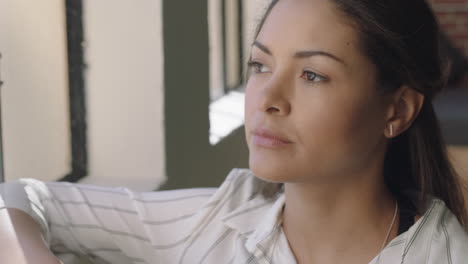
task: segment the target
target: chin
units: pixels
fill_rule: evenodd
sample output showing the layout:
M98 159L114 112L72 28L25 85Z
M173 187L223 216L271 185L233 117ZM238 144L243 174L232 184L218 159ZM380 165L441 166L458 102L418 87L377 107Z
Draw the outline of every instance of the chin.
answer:
M284 183L290 181L294 181L294 176L295 174L287 164L281 163L261 162L249 160L249 166L250 170L254 173L255 176L265 181L275 183Z

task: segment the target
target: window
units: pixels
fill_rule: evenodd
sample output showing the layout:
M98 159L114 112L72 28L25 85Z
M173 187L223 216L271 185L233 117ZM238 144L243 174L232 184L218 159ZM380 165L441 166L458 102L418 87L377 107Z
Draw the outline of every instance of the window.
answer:
M210 93L211 101L214 101L234 90L238 89L242 85L243 57L243 33L244 29L243 24L243 7L242 0L209 0L208 11L209 16L208 21L210 40Z
M258 14L262 14L261 9L266 7L268 1L236 0L209 0L208 5L208 16L210 55L210 96L211 100L210 111L210 143L214 145L234 130L243 125L244 119L244 99L243 86L246 61L255 26L258 21Z
M242 61L243 57L242 38L243 40L242 9L242 0L224 0L222 9L223 17L223 48L224 70L224 83L225 91L228 92L239 87L242 82L242 73L243 65Z

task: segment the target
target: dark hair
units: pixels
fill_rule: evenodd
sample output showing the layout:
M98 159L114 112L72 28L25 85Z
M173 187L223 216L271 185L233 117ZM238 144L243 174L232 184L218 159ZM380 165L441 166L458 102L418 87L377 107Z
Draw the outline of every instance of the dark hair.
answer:
M432 104L433 97L445 87L447 78L445 61L440 54L439 45L439 25L428 3L423 0L330 0L344 16L350 24L360 34L360 46L363 53L367 55L377 70L377 85L383 94L391 94L403 85L407 85L423 94L425 98L421 111L408 130L392 140L388 146L384 166L384 179L388 188L398 199L402 199L405 191L416 191L420 195L412 200L419 210L423 210L426 203L430 197L436 197L444 201L446 205L456 216L462 225L466 228L468 223L467 211L463 194L464 184L451 165ZM255 37L257 37L266 19L279 0L272 0L258 26Z

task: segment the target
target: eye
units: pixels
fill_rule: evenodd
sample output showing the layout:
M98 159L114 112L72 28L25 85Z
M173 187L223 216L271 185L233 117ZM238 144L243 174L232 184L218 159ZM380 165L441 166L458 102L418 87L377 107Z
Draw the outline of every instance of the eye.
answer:
M249 69L252 69L254 73L263 73L270 72L270 69L263 64L259 62L255 61L249 61L247 64Z
M325 77L310 71L304 71L302 75L300 77L306 80L306 81L315 82L325 81L328 79Z

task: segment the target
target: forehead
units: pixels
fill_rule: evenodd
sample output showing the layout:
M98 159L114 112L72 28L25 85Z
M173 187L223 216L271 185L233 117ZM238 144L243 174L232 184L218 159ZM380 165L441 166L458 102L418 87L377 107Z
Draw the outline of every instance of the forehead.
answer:
M358 35L342 12L338 11L332 1L328 0L280 0L273 9L267 18L257 38L261 42L270 47L274 54L277 49L277 53L286 52L292 53L298 50L309 49L317 49L327 51L341 57L351 57L350 51L357 52Z

